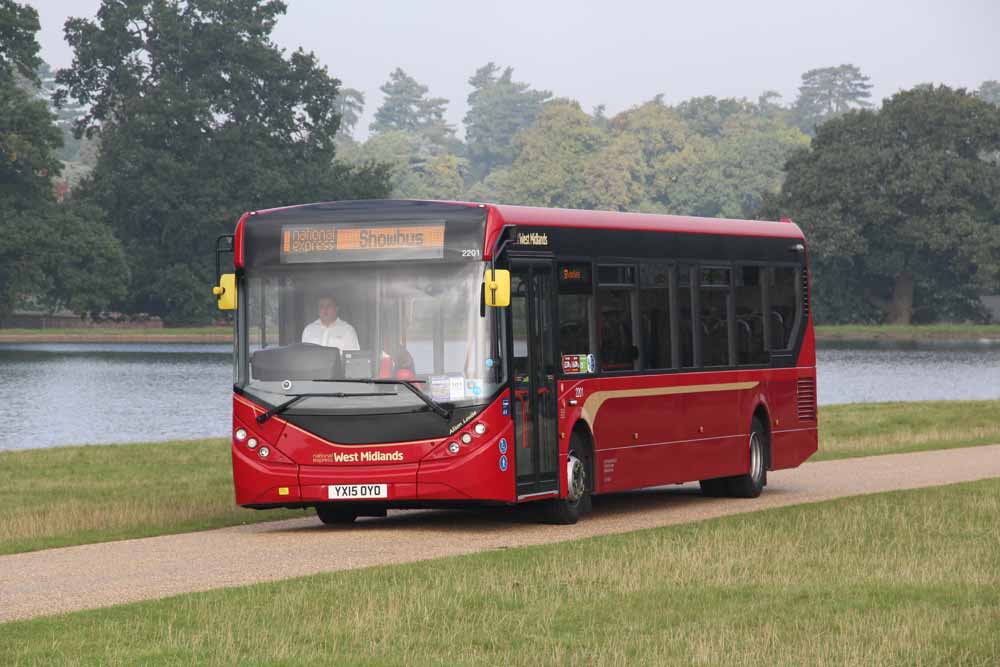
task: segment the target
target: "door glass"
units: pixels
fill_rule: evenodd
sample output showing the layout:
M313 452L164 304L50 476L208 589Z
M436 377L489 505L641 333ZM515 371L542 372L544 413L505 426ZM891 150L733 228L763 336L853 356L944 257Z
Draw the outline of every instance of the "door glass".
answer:
M523 495L556 489L558 461L557 416L555 389L556 360L553 337L555 333L552 310L553 276L551 265L546 263L516 264L511 271L511 301L510 305L515 438L515 465L518 493Z

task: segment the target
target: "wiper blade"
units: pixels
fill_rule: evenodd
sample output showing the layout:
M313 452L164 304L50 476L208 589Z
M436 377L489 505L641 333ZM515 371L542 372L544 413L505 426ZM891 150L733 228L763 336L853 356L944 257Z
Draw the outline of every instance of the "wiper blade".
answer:
M382 396L383 394L379 392L373 393L355 393L338 392L334 393L305 393L296 395L289 400L276 406L257 416L256 419L257 423L262 424L274 416L282 413L296 403L305 398L310 397L329 397L342 398L360 396Z
M420 389L416 387L412 381L399 379L374 379L352 378L353 379L333 380L331 382L345 382L378 385L400 385L405 387L427 405L430 409L441 417L446 420L450 420L452 411L438 403Z

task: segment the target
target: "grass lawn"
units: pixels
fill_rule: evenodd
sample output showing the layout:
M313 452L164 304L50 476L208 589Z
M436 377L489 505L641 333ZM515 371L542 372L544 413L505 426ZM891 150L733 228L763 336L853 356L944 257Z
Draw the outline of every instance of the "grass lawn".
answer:
M0 453L0 554L95 542L198 530L306 515L303 510L253 511L234 506L228 441L220 439L139 444L71 447ZM948 401L940 402L844 405L820 407L821 441L816 460L1000 443L1000 401Z
M9 664L373 664L842 665L997 665L1000 655L1000 479L958 485L859 497L580 541L306 577L281 582L213 591L2 625L0 651Z
M992 444L1000 444L1000 400L977 401L940 401L852 404L819 407L820 433L819 451L812 457L813 461Z
M263 512L236 507L234 500L228 440L222 439L116 445L92 445L0 453L0 554L79 544L216 528L249 522L303 516L303 511L282 510Z
M1000 324L932 324L928 325L821 325L815 327L816 338L820 341L851 340L924 341L939 340L974 340L985 339L1000 340Z

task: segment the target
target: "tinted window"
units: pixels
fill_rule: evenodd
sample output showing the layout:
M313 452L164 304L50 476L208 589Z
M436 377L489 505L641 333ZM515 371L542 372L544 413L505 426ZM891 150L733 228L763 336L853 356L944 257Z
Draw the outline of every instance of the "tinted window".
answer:
M632 317L632 298L633 290L629 288L617 288L599 287L598 292L598 324L600 339L600 369L610 371L635 369L637 352L633 342Z
M560 294L558 298L559 330L559 350L561 356L572 355L586 355L591 353L590 340L590 326L592 306L592 297L588 294Z
M798 269L794 267L775 267L766 270L768 291L769 309L768 317L769 321L770 349L783 350L789 347L799 311L798 306Z
M688 264L683 264L678 267L677 280L678 284L677 293L677 302L679 331L678 335L679 341L679 361L681 367L694 367L696 363L694 351L693 306L694 292L691 287L691 274L693 267Z
M602 265L598 267L598 283L602 285L631 285L635 284L635 267L630 265Z
M639 307L642 348L641 358L645 369L663 369L672 367L670 319L670 265L652 263L642 265L640 275Z
M729 366L729 345L728 304L730 296L730 268L706 267L701 269L701 284L699 296L702 339L702 366Z
M743 365L766 364L769 360L764 339L763 295L762 268L755 266L737 267L735 278L735 307L736 362Z

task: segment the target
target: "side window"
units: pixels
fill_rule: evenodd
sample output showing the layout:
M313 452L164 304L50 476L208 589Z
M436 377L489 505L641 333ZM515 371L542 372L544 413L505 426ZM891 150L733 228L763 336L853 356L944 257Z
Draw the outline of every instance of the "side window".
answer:
M568 373L587 372L591 370L584 362L593 351L591 347L591 330L594 319L593 312L591 265L587 263L558 264L558 318L559 322L558 345L563 371Z
M695 293L692 287L691 277L695 267L690 264L680 264L677 271L677 286L676 295L679 330L678 334L679 342L679 361L682 368L696 367L697 363L695 356L694 337L694 301Z
M597 291L599 348L600 369L610 371L636 369L639 351L634 343L633 322L633 297L635 293L636 277L635 267L630 265L598 265L598 287Z
M792 335L795 329L800 310L797 306L799 302L798 293L799 282L798 277L799 268L794 267L775 267L767 269L767 286L769 306L769 311L767 315L769 320L769 349L776 350L785 350L790 346Z
M735 283L735 309L736 363L742 365L766 364L769 360L764 339L763 293L762 268L757 266L742 266L736 268Z
M702 338L702 361L704 366L730 366L729 351L729 329L728 306L730 295L730 287L731 269L724 267L713 267L703 266L700 270L700 288L699 292L700 310L700 323Z
M640 281L639 304L641 339L642 343L641 357L644 369L666 369L672 367L670 305L670 279L671 265L661 263L648 263L640 266Z

